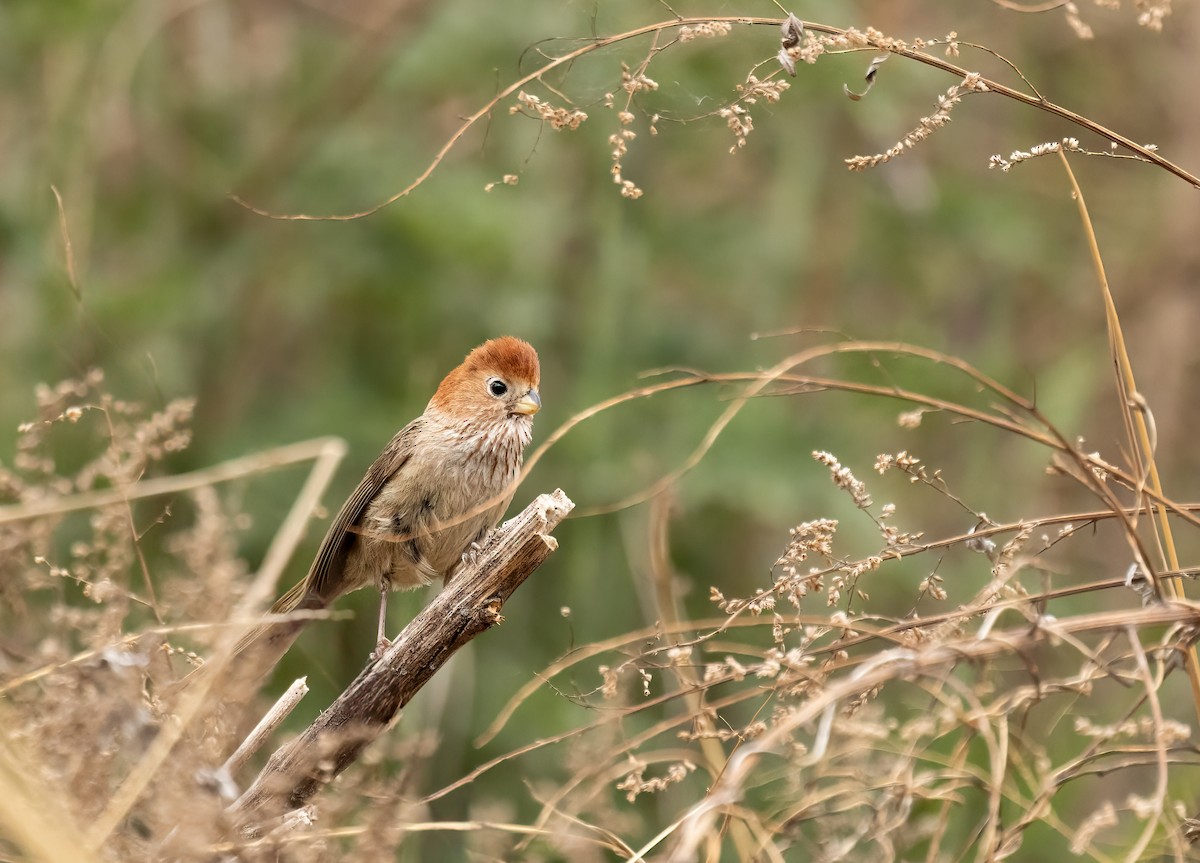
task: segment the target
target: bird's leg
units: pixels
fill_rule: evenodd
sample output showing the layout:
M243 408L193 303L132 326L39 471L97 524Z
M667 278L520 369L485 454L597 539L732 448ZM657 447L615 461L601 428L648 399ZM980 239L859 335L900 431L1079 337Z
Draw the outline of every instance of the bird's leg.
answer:
M390 587L390 580L385 575L380 582L380 607L378 619L378 632L376 649L370 654L370 659L374 660L380 658L384 651L393 644L385 635L387 599Z

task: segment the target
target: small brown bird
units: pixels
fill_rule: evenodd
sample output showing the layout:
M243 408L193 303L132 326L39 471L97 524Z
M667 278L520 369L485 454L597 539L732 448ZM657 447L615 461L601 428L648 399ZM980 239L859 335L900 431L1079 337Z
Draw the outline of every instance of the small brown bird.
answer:
M380 591L379 644L385 647L384 626L388 591L427 585L439 577L448 582L464 556L497 524L512 499L526 448L532 437L532 417L541 408L539 359L532 345L514 337L500 337L478 346L443 380L422 414L400 430L373 463L329 527L306 577L274 604L272 614L327 608L337 598L353 590L373 586ZM261 675L270 670L299 634L303 620L264 624L242 640L235 652L255 651L251 661Z

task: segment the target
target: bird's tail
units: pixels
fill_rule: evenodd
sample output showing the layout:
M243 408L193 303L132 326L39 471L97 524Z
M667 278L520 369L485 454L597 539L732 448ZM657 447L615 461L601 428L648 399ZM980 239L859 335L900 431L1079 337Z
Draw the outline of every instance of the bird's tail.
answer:
M262 651L262 658L270 661L261 671L264 676L275 666L298 636L308 620L302 618L261 624L241 638L235 646L231 662L239 661L249 653L258 654L263 647L269 645L273 648L270 652ZM269 611L271 615L286 615L298 611L323 609L327 604L308 590L307 578L296 584L274 603ZM260 659L256 656L248 658Z

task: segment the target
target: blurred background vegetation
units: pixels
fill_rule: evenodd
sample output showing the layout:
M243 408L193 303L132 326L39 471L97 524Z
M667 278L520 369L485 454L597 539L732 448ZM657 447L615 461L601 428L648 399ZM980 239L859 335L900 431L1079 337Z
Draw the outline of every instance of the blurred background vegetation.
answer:
M831 57L801 68L779 104L753 106L754 130L741 150L714 110L729 102L753 65L775 56L779 30L749 26L663 51L647 70L660 89L641 95L624 174L646 191L639 200L622 199L608 172L615 113L602 102L650 46L642 39L589 55L527 91L590 114L578 131L556 132L501 105L410 196L358 221L276 221L234 204L230 192L274 213L347 214L375 205L414 179L466 117L548 54L673 15L664 2L277 0L249 4L206 0L9 0L0 9L0 454L12 453L18 423L34 416L33 386L103 367L109 392L156 407L180 396L196 396L195 443L169 466L180 471L317 435L344 436L351 450L325 503L334 509L394 431L421 411L441 376L480 340L507 332L529 339L542 353L544 402L535 442L576 412L639 384L639 372L676 365L725 372L766 367L802 347L846 336L909 342L958 355L1036 401L1062 429L1116 460L1122 438L1096 281L1064 174L1055 157L992 172L987 157L1073 134L1093 150L1107 145L1048 115L993 96L968 96L953 123L905 156L867 173L848 173L841 160L890 148L954 81L937 71L891 58L867 99L847 101L841 85L860 90L870 53ZM910 450L943 473L955 493L1001 522L1091 504L1045 470L1046 452L1006 435L933 415L916 430L897 425L901 404L837 393L751 403L672 493L671 549L692 616L710 616L709 585L740 596L765 586L791 526L816 517L840 518L863 555L878 537L809 453L829 449L866 479L877 453ZM1193 92L1200 69L1200 12L1183 3L1160 34L1138 26L1132 1L1115 10L1080 4L1096 38L1081 41L1059 11L1020 15L995 3L864 2L794 6L799 17L911 38L957 34L1012 59L1045 96L1197 170L1200 121ZM645 506L564 523L560 549L507 608L507 624L457 658L450 688L412 707L400 734L434 722L442 739L425 790L441 786L486 757L586 720L586 710L546 691L482 754L468 745L518 686L567 649L652 624ZM1144 163L1076 158L1143 390L1157 421L1160 466L1175 499L1193 499L1200 459L1193 442L1200 258L1197 190ZM657 396L604 413L569 433L532 472L515 503L561 486L584 511L618 502L681 463L726 404L716 386ZM370 648L373 627L339 622L311 627L275 682L308 671L316 710L349 680ZM241 485L250 518L238 552L256 565L304 475L293 469ZM960 378L903 360L883 371L842 359L823 368L883 384L895 378L968 400L972 391ZM961 511L929 496L900 511L904 527L943 536L970 528ZM903 615L930 563L919 561L905 584L864 583L883 611ZM671 6L680 15L780 15L771 2L709 5L689 0ZM998 59L963 46L960 65L1020 85ZM72 285L52 184L60 192L77 274ZM300 578L324 527L316 523L288 578ZM873 483L877 502L908 493L902 477ZM469 805L454 795L438 803L437 817L458 817ZM393 607L395 629L425 598L410 595ZM514 775L487 776L491 791L516 796ZM369 621L373 596L345 602ZM824 331L756 339L752 335L799 328ZM1095 561L1110 575L1125 569L1102 554ZM987 577L982 557L961 577ZM520 183L483 190L509 173Z

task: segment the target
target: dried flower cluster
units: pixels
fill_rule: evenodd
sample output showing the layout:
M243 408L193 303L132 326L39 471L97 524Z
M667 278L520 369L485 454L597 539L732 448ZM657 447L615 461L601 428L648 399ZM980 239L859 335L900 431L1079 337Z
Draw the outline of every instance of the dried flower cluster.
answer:
M554 130L576 130L589 117L585 112L575 109L569 109L554 105L524 91L520 91L517 96L517 104L509 108L510 114L522 113L539 118L548 123Z
M726 124L735 137L735 143L728 151L732 154L746 145L748 135L753 131L753 119L749 112L742 106L737 103L718 110L718 116L726 120Z
M889 522L896 514L895 504L889 503L882 507L877 520L878 526L886 547L890 549L912 547L924 537L924 531L909 532L901 530Z
M1134 0L1134 7L1137 14L1136 20L1138 25L1156 32L1162 31L1164 19L1172 13L1172 0ZM1089 40L1095 37L1091 26L1083 20L1080 9L1075 2L1065 2L1062 7L1068 25L1079 38ZM1121 5L1120 0L1093 0L1094 5L1108 9L1119 9Z
M636 132L628 127L634 121L634 116L628 109L618 112L618 119L621 125L619 131L610 136L612 165L610 170L613 180L620 188L621 196L635 200L643 195L643 190L632 181L625 178L622 173L624 157L628 151L628 145L636 136Z
M1154 31L1161 31L1164 19L1172 13L1172 0L1135 0L1135 7L1138 13L1137 23Z
M813 459L829 467L834 484L849 493L856 506L863 510L872 505L872 501L864 483L856 478L848 467L843 466L832 453L821 451L814 451L812 455Z
M640 93L657 91L659 84L645 75L644 66L633 72L627 65L622 64L621 89L624 93L624 102L617 115L619 126L617 131L608 138L612 162L610 173L622 196L635 201L644 194L644 190L623 175L623 160L628 151L629 143L637 137L637 133L630 127L636 118L631 109L634 105L634 97ZM605 93L604 101L605 107L615 110L617 106L615 93ZM658 115L654 115L650 122L650 135L657 134Z
M627 66L623 66L622 73L621 89L632 96L640 92L649 92L656 91L660 88L657 82L645 75L644 71L633 72Z
M732 23L721 21L708 21L695 24L685 25L679 28L678 35L680 43L702 38L718 38L728 35L732 29Z
M647 779L643 776L648 765L640 762L636 763L633 770L621 781L615 785L616 789L626 792L626 800L632 804L640 794L659 792L679 783L696 770L696 765L688 761L681 761L670 765L664 775Z
M760 98L769 103L775 103L779 101L782 95L791 86L788 82L781 80L759 80L755 75L749 75L744 83L737 85L737 91L739 95L739 101L744 104L755 105Z
M959 53L958 33L952 32L940 39L917 39L909 41L889 36L873 27L868 27L865 32L854 28L849 28L839 34L819 34L809 30L801 30L802 38L794 44L795 40L786 40L783 50L792 63L799 62L812 65L824 54L865 49L880 49L890 52L913 50L920 51L935 45L944 45L947 57L957 57Z
M999 168L1004 172L1008 172L1015 164L1052 153L1063 152L1080 152L1081 148L1078 139L1068 137L1061 140L1036 145L1028 151L1013 151L1007 159L997 153L989 159L989 168Z
M505 174L499 182L490 182L485 185L484 189L488 192L492 191L497 185L504 184L502 185L516 186L519 181L519 176L515 174Z
M934 113L920 119L919 124L903 138L885 152L869 156L855 156L844 160L847 167L853 171L861 171L887 162L907 152L936 131L950 122L952 109L959 104L965 94L987 92L987 87L978 73L973 72L966 75L960 85L953 85L942 95L938 97L937 109Z
M778 573L774 589L798 610L801 606L801 600L812 591L823 590L823 573L833 559L833 542L838 522L830 519L821 519L800 524L790 529L788 543L775 564ZM809 561L811 555L816 555L823 566L813 566Z
M746 145L748 136L753 130L753 117L745 106L755 104L761 99L769 103L778 102L783 92L790 88L788 82L780 80L760 80L751 74L744 83L737 85L738 101L717 110L717 115L726 121L726 125L734 135L735 143L728 151L733 154Z

